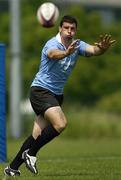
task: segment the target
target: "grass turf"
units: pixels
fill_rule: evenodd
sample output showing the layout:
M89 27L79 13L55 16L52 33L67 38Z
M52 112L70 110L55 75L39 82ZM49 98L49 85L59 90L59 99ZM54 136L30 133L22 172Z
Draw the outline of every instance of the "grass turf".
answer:
M96 139L98 140L90 139L68 140L61 138L57 138L52 142L48 144L44 147L41 150L38 154L38 159L37 163L39 174L35 175L31 174L25 167L23 164L20 169L21 171L21 177L17 177L16 179L27 180L35 180L33 179L40 180L121 180L121 141L118 139ZM23 141L24 140L8 140L8 161L12 160ZM2 180L3 176L3 171L4 167L9 163L0 164L0 179ZM7 179L13 179L8 177Z

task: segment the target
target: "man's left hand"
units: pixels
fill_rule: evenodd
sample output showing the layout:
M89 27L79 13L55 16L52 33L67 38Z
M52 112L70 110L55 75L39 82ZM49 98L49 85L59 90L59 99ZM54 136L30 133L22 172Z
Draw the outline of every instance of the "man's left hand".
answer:
M104 50L104 51L108 49L112 44L116 42L116 40L113 40L111 36L112 35L105 34L107 35L100 35L100 41L95 43L94 44L99 48L102 50Z

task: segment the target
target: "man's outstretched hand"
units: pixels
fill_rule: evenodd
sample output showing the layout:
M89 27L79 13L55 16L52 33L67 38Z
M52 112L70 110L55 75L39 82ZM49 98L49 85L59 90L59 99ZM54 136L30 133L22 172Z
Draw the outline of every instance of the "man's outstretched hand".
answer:
M94 42L95 46L96 46L100 48L100 49L105 51L106 50L113 44L117 41L115 40L113 40L111 35L105 34L107 35L100 35L100 41L95 43Z
M66 51L67 55L69 55L76 51L80 46L80 39L77 39L73 41L68 47Z

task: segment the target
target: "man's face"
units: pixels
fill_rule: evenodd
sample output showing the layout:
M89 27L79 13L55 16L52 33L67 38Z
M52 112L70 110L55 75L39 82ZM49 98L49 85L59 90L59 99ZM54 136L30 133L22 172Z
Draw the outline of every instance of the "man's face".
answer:
M64 22L62 26L62 27L59 28L59 31L63 39L70 40L75 36L77 30L76 25L75 23L71 23L73 24L66 22Z

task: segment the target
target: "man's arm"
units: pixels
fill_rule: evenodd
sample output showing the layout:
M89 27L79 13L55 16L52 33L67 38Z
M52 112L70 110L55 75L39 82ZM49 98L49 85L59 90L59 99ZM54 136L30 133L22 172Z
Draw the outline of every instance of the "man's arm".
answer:
M56 59L57 60L62 59L68 56L73 53L73 52L79 48L79 46L77 46L78 39L74 41L68 46L69 47L65 50L54 49L49 51L48 52L48 57L51 59Z
M62 50L55 49L51 50L48 52L48 57L51 59L59 59L57 60L62 59L67 56L68 56L68 52L66 50Z
M116 42L116 40L112 40L111 37L111 35L107 35L107 34L103 36L101 34L100 39L100 40L97 44L97 42L92 45L88 46L86 50L86 54L90 56L93 55L91 56L95 55L94 56L100 55L106 52L111 45Z

